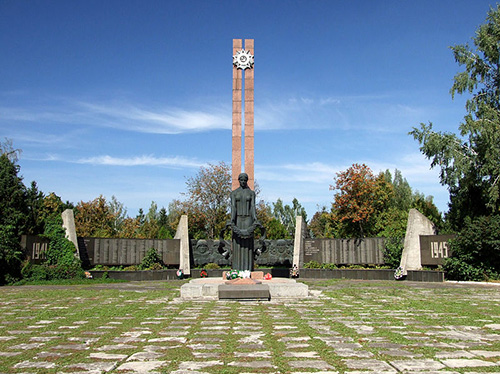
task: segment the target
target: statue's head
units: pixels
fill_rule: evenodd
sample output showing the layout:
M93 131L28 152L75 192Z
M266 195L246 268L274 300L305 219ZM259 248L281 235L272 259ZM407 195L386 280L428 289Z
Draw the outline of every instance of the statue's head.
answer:
M240 173L238 179L239 182L241 187L244 188L248 187L247 186L248 180L249 179L247 174L245 173Z

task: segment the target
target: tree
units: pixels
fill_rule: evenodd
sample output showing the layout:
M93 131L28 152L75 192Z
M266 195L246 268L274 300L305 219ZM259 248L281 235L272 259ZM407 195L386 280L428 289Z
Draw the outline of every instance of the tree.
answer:
M15 162L10 160L7 154L4 153L0 155L0 284L4 284L13 280L19 276L20 267L20 263L22 256L20 249L19 239L26 226L28 210L26 202L26 188L22 182L22 178L18 176L19 167Z
M230 166L222 162L216 165L210 164L206 167L201 167L198 173L193 177L187 178L186 184L187 188L186 196L187 200L183 202L178 202L173 206L176 211L188 214L190 230L196 228L196 231L190 232L194 237L211 239L218 238L219 234L224 227L229 218L231 185L231 181Z
M340 235L348 237L364 237L374 234L374 225L376 216L385 209L391 197L392 191L392 187L385 179L384 174L375 177L369 167L364 164L354 164L345 171L337 173L334 186L330 185L330 189L338 191L335 195L332 209L335 219L343 223Z
M110 206L101 194L99 197L91 201L78 203L75 209L75 225L78 236L87 237L114 237L116 233L115 228L114 230L117 213L112 211Z
M332 238L336 236L335 222L331 213L326 210L326 207L322 207L321 210L316 212L313 216L308 226L310 233L311 237L316 238Z
M441 184L446 185L450 193L450 203L447 218L454 230L463 227L466 217L472 218L500 213L500 98L500 6L490 9L485 23L479 27L473 40L475 48L471 49L468 44L451 47L457 63L466 69L456 75L450 92L453 98L456 94L468 93L473 95L466 102L466 114L463 122L459 126L459 134L435 132L432 124L421 124L420 128L415 128L410 133L421 145L420 150L431 162L431 167L439 167Z
M127 218L127 210L124 205L125 204L121 203L114 195L111 198L111 200L108 205L109 205L109 209L111 213L115 218L113 225L113 230L118 233L122 231L125 219Z
M302 216L305 222L307 221L307 214L305 208L302 207L298 200L295 197L292 201L292 206L287 205L283 205L283 201L279 198L273 205L273 215L276 220L283 225L285 229L288 234L288 237L293 238L295 233L296 219L297 216ZM272 224L275 226L277 224Z
M14 149L12 139L6 138L4 138L4 142L0 142L0 154L2 154L6 155L9 160L14 163L18 163L19 157L22 151L19 149Z

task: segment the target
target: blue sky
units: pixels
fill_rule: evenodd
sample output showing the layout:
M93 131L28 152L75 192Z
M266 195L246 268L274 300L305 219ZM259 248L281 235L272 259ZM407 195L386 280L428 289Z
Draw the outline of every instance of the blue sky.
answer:
M262 199L273 203L279 198L289 205L295 196L307 210L310 219L319 206L330 206L334 194L328 189L336 173L356 163L365 163L375 172L399 169L413 188L433 198L440 211L447 211L448 191L439 184L438 170L432 170L408 131L422 122L433 122L436 130L456 132L465 112L465 97L450 98L449 92L454 75L462 69L455 63L449 46L470 42L478 26L484 22L492 1L476 0L405 1L401 0L305 1L172 1L90 0L74 1L0 0L0 137L12 139L15 147L23 150L19 163L25 184L35 180L44 193L54 192L69 202L89 201L102 194L109 200L113 195L126 206L131 217L142 207L146 212L153 201L165 208L185 190L186 178L195 175L201 166L231 161L232 38L255 39L255 177L260 186Z

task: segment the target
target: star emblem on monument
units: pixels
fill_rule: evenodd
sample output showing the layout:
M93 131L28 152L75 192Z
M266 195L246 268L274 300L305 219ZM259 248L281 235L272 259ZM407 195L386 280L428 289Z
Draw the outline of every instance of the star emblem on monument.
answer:
M250 51L246 50L239 50L233 57L233 64L236 68L244 70L248 68L252 68L254 64L254 55L251 54Z

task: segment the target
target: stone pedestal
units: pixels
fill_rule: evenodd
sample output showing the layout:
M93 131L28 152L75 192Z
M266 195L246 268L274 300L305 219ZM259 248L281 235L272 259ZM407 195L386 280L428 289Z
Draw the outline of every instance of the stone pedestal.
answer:
M281 278L274 278L270 280L261 280L259 284L237 285L232 285L235 287L242 287L234 290L240 292L240 297L236 298L230 297L233 299L239 299L243 300L248 299L251 292L262 296L258 299L264 299L264 292L265 287L260 286L268 286L269 299L298 299L309 297L308 286L293 279ZM220 278L203 278L192 280L188 283L181 286L181 299L198 299L215 300L220 299L220 286L224 285L222 288L223 294L223 298L229 298L226 285L226 281Z

